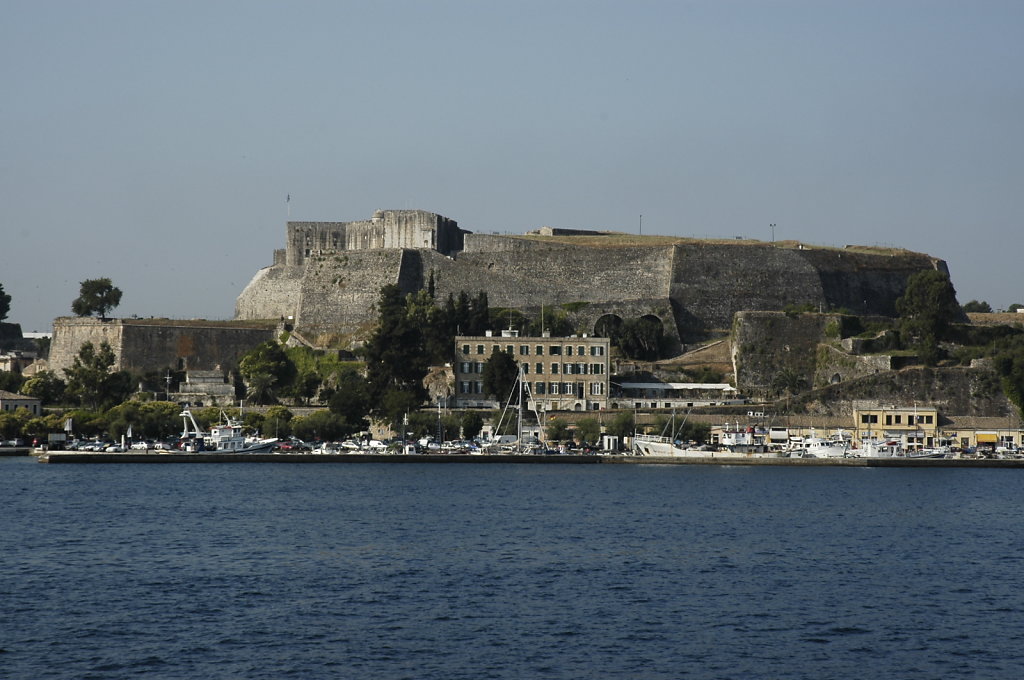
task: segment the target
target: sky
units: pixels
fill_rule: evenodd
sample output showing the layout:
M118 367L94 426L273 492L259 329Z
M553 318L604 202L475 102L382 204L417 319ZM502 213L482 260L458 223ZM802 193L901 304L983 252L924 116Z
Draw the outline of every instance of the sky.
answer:
M1024 300L1024 3L956 0L470 1L50 0L0 0L0 284L13 297L8 319L27 331L49 331L54 317L68 315L81 281L108 276L123 293L119 316L228 319L245 284L285 245L286 221L367 220L376 209L422 209L445 215L471 231L520 233L546 225L696 237L772 239L794 240L823 245L886 245L922 252L946 260L961 303L977 299L999 309Z

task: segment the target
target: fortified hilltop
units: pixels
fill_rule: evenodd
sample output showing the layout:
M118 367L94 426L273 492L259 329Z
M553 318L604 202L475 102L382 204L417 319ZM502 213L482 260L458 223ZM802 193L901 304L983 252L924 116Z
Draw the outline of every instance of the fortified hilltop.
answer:
M481 234L460 228L454 220L423 210L380 210L369 220L346 222L287 222L286 248L274 252L274 264L257 272L236 301L236 319L292 319L296 329L310 337L326 334L357 337L376 322L375 304L383 284L397 284L405 293L424 289L433 273L437 297L487 291L490 305L535 313L542 306L562 306L573 311L573 320L580 332L592 332L597 321L608 314L621 319L648 316L660 320L667 335L680 343L701 337L713 329L727 329L738 311L780 310L789 305L809 305L827 311L841 308L858 315L895 316L895 300L903 294L908 276L925 268L947 271L945 262L924 254L900 250L863 247L827 248L792 242L768 243L750 240L720 241L545 228L521 235Z

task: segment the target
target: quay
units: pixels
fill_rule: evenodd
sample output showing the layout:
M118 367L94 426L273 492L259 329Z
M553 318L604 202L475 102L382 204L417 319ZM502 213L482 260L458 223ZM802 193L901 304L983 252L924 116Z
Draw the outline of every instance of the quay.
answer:
M1024 459L955 458L942 459L870 458L779 458L743 456L668 457L613 455L548 455L502 454L473 455L463 454L323 454L301 453L269 454L240 454L209 452L199 453L157 453L45 452L37 454L38 462L50 464L115 464L122 463L147 464L256 463L315 463L458 464L609 464L632 465L709 465L732 466L832 467L980 468L1024 468Z

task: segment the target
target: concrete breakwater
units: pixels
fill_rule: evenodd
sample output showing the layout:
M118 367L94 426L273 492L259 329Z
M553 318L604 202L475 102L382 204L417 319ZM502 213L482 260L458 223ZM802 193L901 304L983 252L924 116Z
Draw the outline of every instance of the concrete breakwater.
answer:
M891 468L896 467L929 468L1009 468L1024 469L1024 459L983 459L829 458L776 458L729 456L687 457L689 458L612 455L546 455L504 454L486 455L432 454L401 455L383 454L301 454L161 453L97 453L51 452L39 455L39 462L53 464L125 464L274 463L376 463L399 464L435 463L442 464L464 463L470 464L591 464L654 465L742 465L746 466Z

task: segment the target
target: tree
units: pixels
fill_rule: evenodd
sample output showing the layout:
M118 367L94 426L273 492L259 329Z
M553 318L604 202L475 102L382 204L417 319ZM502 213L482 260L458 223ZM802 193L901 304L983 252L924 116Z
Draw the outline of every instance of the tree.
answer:
M484 422L482 416L478 413L474 411L466 411L461 418L461 426L463 438L470 440L478 436L482 430Z
M607 434L618 437L622 440L623 438L632 436L635 430L634 413L631 411L624 411L617 414L606 427Z
M1007 338L1000 341L996 344L996 353L994 359L994 367L1001 380L1004 393L1017 409L1019 416L1024 417L1024 339L1019 336L1014 338Z
M88 316L96 313L102 320L106 317L106 313L119 305L122 295L122 291L114 286L109 278L100 278L98 279L91 279L81 282L80 295L72 303L72 312L78 316Z
M598 444L601 434L601 427L599 422L594 418L583 418L576 423L576 439L582 444Z
M992 313L992 308L988 303L983 301L972 300L962 305L962 311L966 313Z
M337 388L329 402L330 411L341 417L351 429L351 433L365 430L368 425L366 418L369 412L368 392L365 378L355 370L350 367L340 372L337 379Z
M407 302L397 285L382 286L378 305L379 321L378 326L364 348L371 402L378 411L383 408L384 395L392 390L406 391L413 395L417 404L425 400L426 392L421 382L427 371L427 357L422 330L422 321L409 314Z
M247 386L247 394L250 400L260 404L276 403L276 393L288 390L295 380L297 373L296 367L279 343L271 340L258 345L239 361L239 371Z
M10 295L5 293L2 283L0 285L0 322L6 319L10 309L11 297Z
M91 342L84 343L70 368L64 369L67 380L66 394L78 400L80 404L93 409L120 403L126 399L132 388L131 375L124 371L110 372L116 360L113 351L108 343L103 341L97 350Z
M626 356L630 358L651 361L659 358L664 340L664 330L661 322L651 317L641 317L634 319L627 319L620 325L618 339L619 347Z
M512 355L496 347L484 365L481 376L483 391L487 394L503 402L511 394L519 376L519 368L518 364ZM519 403L517 398L514 403Z
M51 404L59 402L63 398L66 387L65 382L57 377L53 371L43 371L28 379L21 387L20 393L40 399L45 404Z
M547 424L545 428L545 434L548 441L562 441L568 438L569 431L567 423L562 418L552 418Z
M941 357L941 351L938 344L945 336L951 322L958 318L962 312L956 301L956 292L947 274L936 270L924 270L911 275L908 279L904 295L896 301L896 309L900 316L900 329L903 340L911 346L925 365L935 365Z
M1019 303L1012 303L1007 309L1008 312L1017 312L1018 309L1024 308L1024 305L1023 305Z

